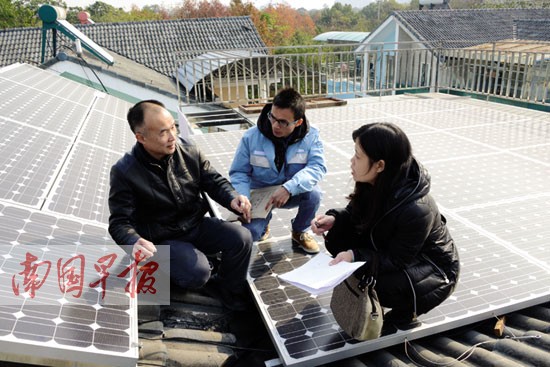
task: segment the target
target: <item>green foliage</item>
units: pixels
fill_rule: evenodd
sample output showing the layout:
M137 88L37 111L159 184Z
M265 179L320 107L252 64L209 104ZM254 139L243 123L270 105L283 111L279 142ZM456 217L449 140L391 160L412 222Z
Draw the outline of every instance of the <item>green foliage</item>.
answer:
M95 22L118 22L123 21L127 16L122 8L116 8L109 4L100 1L96 1L96 2L86 8L90 15L91 19Z
M408 5L399 3L395 0L385 0L377 2L371 3L359 11L364 17L367 23L367 31L372 31L385 21L394 11L410 9ZM418 6L415 8L418 9Z
M360 14L353 10L352 5L344 5L338 2L330 8L324 8L321 12L317 25L322 32L333 31L352 31L354 30L361 31L362 25Z
M40 27L42 23L37 15L39 7L46 4L49 5L58 6L62 8L66 8L66 5L64 1L54 0L0 0L0 28L31 27Z
M14 4L9 0L0 0L0 29L17 27L19 26L17 18L17 10Z
M169 11L160 5L148 5L141 8L134 6L129 12L101 1L97 1L86 8L76 7L67 8L65 2L60 0L0 0L0 28L27 27L40 27L41 22L37 15L38 7L43 4L57 5L67 9L67 20L74 24L78 23L78 13L83 10L88 12L93 22L123 22L167 19L194 17L217 17L229 15L236 16L247 15L251 17L265 42L271 46L297 45L310 44L315 32L317 34L329 31L359 31L364 32L373 31L395 10L418 10L420 0L411 0L407 5L396 0L376 0L359 10L337 2L330 7L307 11L303 9L295 10L288 5L270 5L259 11L250 0L231 0L229 5L224 5L218 0L183 0L180 6ZM451 0L452 9L476 8L520 7L524 8L543 7L550 7L550 0ZM151 0L152 4L157 0Z

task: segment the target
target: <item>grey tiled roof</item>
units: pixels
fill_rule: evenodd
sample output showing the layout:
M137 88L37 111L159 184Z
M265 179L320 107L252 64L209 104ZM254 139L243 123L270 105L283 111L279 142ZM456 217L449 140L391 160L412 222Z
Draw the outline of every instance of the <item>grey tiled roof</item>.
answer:
M75 25L80 31L104 48L146 66L163 74L172 77L175 71L174 54L179 51L190 57L198 56L201 50L224 50L242 48L255 48L262 51L266 47L249 16L241 17L209 18L117 23L99 23L88 25ZM0 30L0 66L5 66L17 62L40 63L41 28L17 28L13 29ZM46 60L52 57L50 40ZM61 44L67 43L67 39L60 34Z
M24 63L39 64L41 55L40 51L41 43L41 28L13 28L11 29L0 29L0 67L10 65L19 62ZM52 57L51 46L46 48L46 61Z
M266 48L249 16L243 17L208 18L118 23L98 23L89 25L77 26L81 31L101 46L155 70L167 76L173 76L175 70L174 53L181 52L193 57L199 55L201 50L224 50L242 48Z
M458 10L399 11L392 14L410 31L421 41L441 41L438 45L449 47L465 47L483 43L513 38L513 25L516 20L545 19L550 18L550 9L462 9Z
M519 39L541 41L550 41L550 18L545 19L529 20L518 20L515 22L517 26L517 38Z

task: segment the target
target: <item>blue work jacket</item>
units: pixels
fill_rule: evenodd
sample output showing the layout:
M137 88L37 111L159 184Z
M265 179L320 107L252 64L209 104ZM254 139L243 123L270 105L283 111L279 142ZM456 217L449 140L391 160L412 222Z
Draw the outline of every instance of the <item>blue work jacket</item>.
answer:
M327 170L325 165L323 144L319 136L319 129L310 126L309 131L302 139L289 145L286 152L284 165L280 171L275 166L275 147L272 141L262 134L256 125L245 132L239 144L229 172L230 180L236 190L241 194L250 197L250 190L275 185L282 185L293 196L306 192L310 192L324 176Z

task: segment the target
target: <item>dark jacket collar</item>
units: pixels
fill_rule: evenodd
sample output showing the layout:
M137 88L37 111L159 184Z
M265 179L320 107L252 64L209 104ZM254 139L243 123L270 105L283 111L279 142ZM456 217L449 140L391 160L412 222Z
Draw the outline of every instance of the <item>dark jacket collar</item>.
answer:
M149 154L145 149L141 143L137 142L136 143L133 149L133 152L137 160L143 163L148 166L152 165L166 169L167 166L173 155L168 155L160 160L158 160Z
M270 112L272 107L272 103L265 105L258 119L257 124L259 131L265 136L276 144L279 142L285 142L289 145L293 144L299 141L305 137L309 131L309 124L307 119L305 114L303 118L303 123L295 128L293 132L286 138L279 138L274 136L272 131L271 124L267 116L268 112Z

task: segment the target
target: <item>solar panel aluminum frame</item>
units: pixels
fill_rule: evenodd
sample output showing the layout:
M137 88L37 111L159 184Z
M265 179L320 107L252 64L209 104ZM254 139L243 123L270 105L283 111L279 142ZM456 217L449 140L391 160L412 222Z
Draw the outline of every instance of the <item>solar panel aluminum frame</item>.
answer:
M60 366L105 367L109 366L132 367L136 366L138 358L138 345L133 345L126 354L115 353L94 348L94 351L87 350L83 354L83 348L69 348L53 342L38 342L22 341L10 335L10 338L0 339L0 350L11 352L0 352L0 360L10 362L32 364L56 367ZM131 328L130 340L138 340L137 328ZM137 320L137 307L133 307L135 313L130 317L134 320Z

